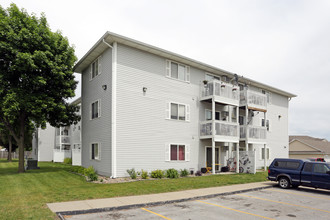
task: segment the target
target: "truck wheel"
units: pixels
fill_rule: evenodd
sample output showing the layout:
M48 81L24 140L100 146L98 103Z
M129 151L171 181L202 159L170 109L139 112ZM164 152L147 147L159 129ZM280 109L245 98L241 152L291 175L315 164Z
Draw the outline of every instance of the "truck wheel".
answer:
M279 178L279 182L278 182L280 187L284 189L286 189L290 188L290 183L288 178L286 177L281 177Z

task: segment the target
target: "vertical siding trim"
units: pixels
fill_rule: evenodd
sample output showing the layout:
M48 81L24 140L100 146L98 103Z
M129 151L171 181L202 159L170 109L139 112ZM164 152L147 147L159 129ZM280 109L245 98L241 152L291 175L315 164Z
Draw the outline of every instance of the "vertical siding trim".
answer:
M112 131L111 129L112 135L111 145L112 151L111 149L112 156L111 154L112 162L111 160L112 165L111 167L112 173L111 173L113 178L116 178L117 174L116 159L116 120L117 96L116 92L117 88L117 42L113 42L112 55L112 102L111 111Z

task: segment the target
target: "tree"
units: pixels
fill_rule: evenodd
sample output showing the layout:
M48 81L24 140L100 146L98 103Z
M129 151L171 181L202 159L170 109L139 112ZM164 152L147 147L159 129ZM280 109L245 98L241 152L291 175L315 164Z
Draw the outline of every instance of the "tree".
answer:
M63 37L59 31L53 33L49 27L45 16L43 13L39 19L34 14L30 15L23 9L20 10L15 4L11 4L11 6L5 10L0 5L0 122L4 124L16 142L19 148L19 172L24 172L24 151L25 127L32 122L38 126L45 127L48 121L53 127L65 126L76 122L80 119L76 113L79 108L75 105L69 105L67 100L75 95L74 93L77 83L74 79L73 70L73 66L76 60L73 47L69 45L67 38Z

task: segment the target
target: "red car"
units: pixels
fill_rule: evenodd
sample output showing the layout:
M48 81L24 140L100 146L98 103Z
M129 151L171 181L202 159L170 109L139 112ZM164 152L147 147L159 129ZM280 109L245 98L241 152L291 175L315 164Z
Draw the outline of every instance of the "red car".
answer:
M314 161L325 162L324 158L307 158L307 160Z

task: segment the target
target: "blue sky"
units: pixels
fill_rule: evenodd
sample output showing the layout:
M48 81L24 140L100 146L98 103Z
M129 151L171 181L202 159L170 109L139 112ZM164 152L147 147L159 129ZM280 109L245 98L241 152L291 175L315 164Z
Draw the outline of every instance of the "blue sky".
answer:
M6 8L13 2L30 13L34 12L39 16L41 12L45 13L52 31L61 30L64 36L67 36L71 44L75 45L77 58L81 58L106 31L110 31L122 35L183 55L278 88L299 95L290 101L289 118L289 134L296 135L307 135L330 139L330 100L327 96L330 83L330 1L324 0L219 0L210 1L184 0L179 1L169 0L164 1L146 0L123 0L117 1L105 0L81 1L73 0L67 1L22 0L10 1L2 0L0 5ZM76 75L79 82L81 75ZM81 95L78 87L77 95Z

